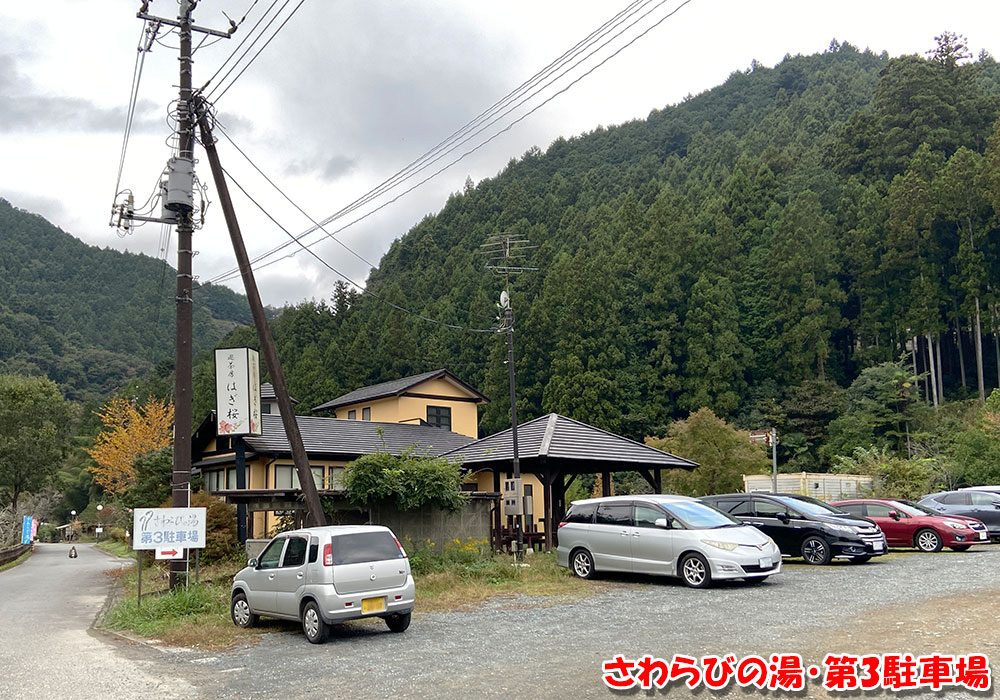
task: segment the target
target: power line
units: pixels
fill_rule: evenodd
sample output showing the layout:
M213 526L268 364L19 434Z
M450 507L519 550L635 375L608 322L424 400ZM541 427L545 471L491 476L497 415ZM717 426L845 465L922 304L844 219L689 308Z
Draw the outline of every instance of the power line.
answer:
M271 4L246 35L223 62L215 72L198 91L203 93L205 90L239 51L249 39L253 36L257 29L278 2L278 0L272 0ZM256 4L256 0L254 2L241 19L241 24L246 18L246 17ZM286 3L291 0L286 0Z
M649 10L557 75L542 86L495 118L443 152L404 176L410 165L370 192L321 222L325 225L366 204L390 189L396 187L458 148L534 97L640 22L670 0L660 0ZM342 227L334 231L334 235L355 224L398 200L494 140L585 78L675 14L692 0L685 0L676 8L561 89L509 124L402 193ZM653 1L645 0L636 10L629 12L637 3L631 5L602 26L616 29ZM286 242L256 257L253 262L259 262L287 248L292 243ZM235 277L238 271L230 270L216 277L211 281L216 282ZM305 231L297 237L296 241L318 230L314 227ZM295 255L298 251L289 254L268 262L264 266ZM418 163L434 153L437 147L413 163ZM592 31L591 36L608 34L599 30ZM594 43L585 39L576 46ZM455 133L460 135L467 126ZM307 245L315 245L321 238ZM526 84L534 82L530 79ZM498 104L506 102L502 99ZM493 108L483 113L489 113ZM563 56L571 53L572 49Z
M133 71L132 81L129 93L129 101L126 113L126 122L123 137L115 188L114 197L117 198L124 166L129 139L133 122L138 92L145 56L148 52L158 30L158 26L144 22L141 29L138 42L136 59ZM142 41L143 36L148 30L150 34L150 39L144 48Z
M257 202L229 172L223 168L223 172L238 189L270 220L283 232L299 245L322 265L335 274L356 288L363 294L369 295L396 310L407 314L426 322L457 330L479 333L494 333L498 331L494 328L484 329L472 328L449 323L428 317L389 301L380 295L364 287L331 265L309 248L305 247L302 243L295 239L294 235L278 222L261 204Z

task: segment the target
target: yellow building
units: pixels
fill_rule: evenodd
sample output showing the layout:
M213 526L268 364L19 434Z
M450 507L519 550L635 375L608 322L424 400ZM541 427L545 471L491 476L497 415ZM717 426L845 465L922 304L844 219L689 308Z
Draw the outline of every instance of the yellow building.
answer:
M358 389L312 409L316 411L336 410L337 418L301 416L296 417L317 488L325 495L343 495L342 472L347 463L363 455L384 451L395 455L412 446L420 452L436 456L471 442L478 434L478 405L487 402L486 397L444 369ZM208 416L192 437L193 467L201 470L203 489L226 497L229 502L238 504L246 523L241 537L263 537L277 525L280 517L292 515L301 508L299 482L271 384L262 384L262 432L261 436L218 437L214 412Z

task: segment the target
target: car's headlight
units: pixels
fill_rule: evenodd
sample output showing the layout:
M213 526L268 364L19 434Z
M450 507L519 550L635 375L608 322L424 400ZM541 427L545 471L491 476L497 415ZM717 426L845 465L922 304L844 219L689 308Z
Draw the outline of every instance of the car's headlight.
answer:
M968 526L964 524L955 522L946 522L946 525L954 529L968 529Z
M709 546L721 549L727 551L734 551L738 545L734 543L710 540L701 540L702 543Z
M859 529L853 526L834 524L827 524L830 528L835 530L855 534Z

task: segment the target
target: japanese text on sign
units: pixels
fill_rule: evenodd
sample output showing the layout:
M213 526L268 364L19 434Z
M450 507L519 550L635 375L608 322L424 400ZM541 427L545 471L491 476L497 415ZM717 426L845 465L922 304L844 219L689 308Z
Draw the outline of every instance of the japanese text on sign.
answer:
M155 508L134 510L134 549L155 549L164 545L176 545L182 548L205 548L205 539L206 508Z

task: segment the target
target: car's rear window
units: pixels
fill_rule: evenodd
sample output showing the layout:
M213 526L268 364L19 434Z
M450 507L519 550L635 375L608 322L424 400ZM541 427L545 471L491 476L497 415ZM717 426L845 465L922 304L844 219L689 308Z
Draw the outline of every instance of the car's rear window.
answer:
M332 538L333 560L334 565L352 564L400 558L404 557L392 535L387 532L365 532L339 535Z
M572 506L563 519L564 522L583 523L591 523L597 506L593 503L589 504L576 504Z

